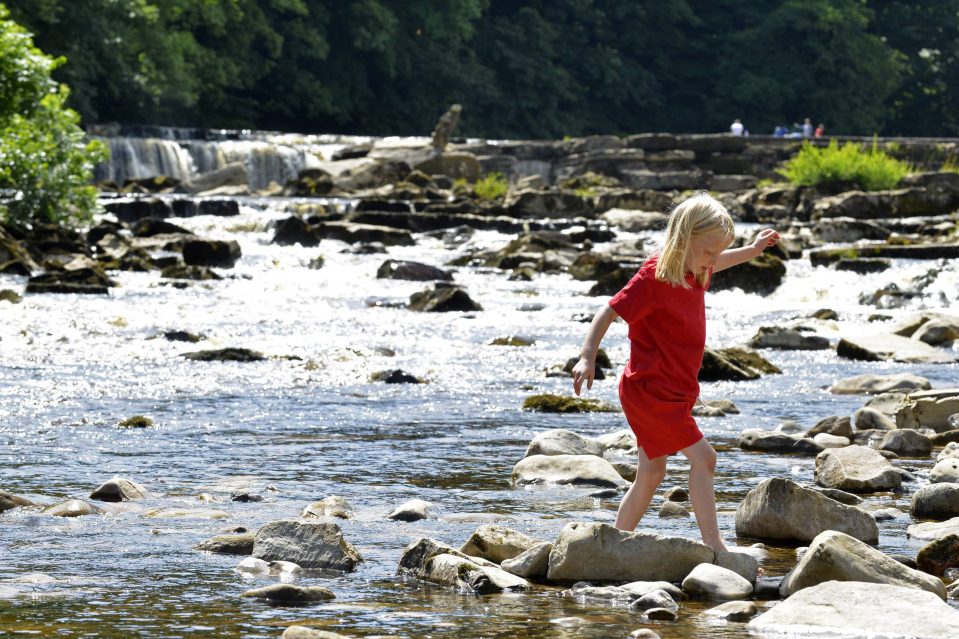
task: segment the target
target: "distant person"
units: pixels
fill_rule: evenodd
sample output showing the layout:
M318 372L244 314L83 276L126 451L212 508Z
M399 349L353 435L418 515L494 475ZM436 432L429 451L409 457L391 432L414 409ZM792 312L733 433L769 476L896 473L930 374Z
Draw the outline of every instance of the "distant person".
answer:
M814 128L810 119L811 118L805 118L802 128L801 133L803 138L809 138L813 137L814 132Z
M667 456L680 451L690 461L689 492L703 541L717 552L726 551L717 523L714 486L716 453L704 437L690 413L699 395L698 374L703 358L706 335L704 295L714 273L753 259L778 241L780 235L771 229L762 229L751 243L741 248L728 249L734 237L734 224L725 207L709 195L697 195L683 201L672 211L667 222L665 246L659 254L648 259L623 289L596 313L585 338L580 359L572 369L573 389L578 396L584 383L589 390L595 377L595 360L602 339L612 322L620 316L628 325L631 356L619 383L619 395L627 421L634 433L639 447L636 477L620 504L614 526L623 531L633 531L648 509L657 488L666 475Z
M788 132L787 126L779 125L775 127L773 133L773 137L780 138L785 138Z
M823 137L825 132L824 125L823 123L820 123L816 128L814 132L814 137L819 138Z
M730 126L730 133L734 136L744 136L745 128L740 119L734 119L733 123Z

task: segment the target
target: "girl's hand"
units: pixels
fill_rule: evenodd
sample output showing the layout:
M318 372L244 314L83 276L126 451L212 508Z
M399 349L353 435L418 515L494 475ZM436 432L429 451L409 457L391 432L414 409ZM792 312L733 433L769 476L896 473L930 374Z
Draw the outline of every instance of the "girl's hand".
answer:
M760 254L767 248L775 245L779 241L780 237L779 233L772 229L762 229L750 245Z
M576 395L579 396L581 391L582 385L585 379L587 390L590 390L595 376L595 364L582 357L574 366L572 370L573 384L573 388Z

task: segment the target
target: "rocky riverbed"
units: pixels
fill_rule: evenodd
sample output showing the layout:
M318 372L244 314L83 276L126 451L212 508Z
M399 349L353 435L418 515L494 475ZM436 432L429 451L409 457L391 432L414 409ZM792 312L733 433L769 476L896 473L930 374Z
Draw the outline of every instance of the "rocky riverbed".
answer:
M823 636L845 630L933 637L959 616L955 594L959 554L959 402L956 238L957 174L926 171L896 191L824 193L781 186L754 188L756 175L716 173L737 152L726 139L638 136L535 145L463 143L442 154L385 141L339 145L340 158L311 161L282 186L255 188L236 166L171 180L138 179L103 195L106 213L80 232L44 227L0 230L0 412L0 505L5 549L0 557L0 626L9 632L93 636L331 636L596 636L737 637L789 631L818 622ZM707 298L708 340L697 419L719 452L717 491L721 527L734 553L718 557L700 542L683 488L688 468L681 457L671 459L662 492L634 535L610 527L635 455L616 401L616 377L628 353L624 325L614 325L605 343L610 360L586 404L570 401L569 359L577 353L589 317L661 241L663 211L688 188L711 187L728 203L743 239L762 225L776 227L786 238L778 252L720 276ZM512 182L504 198L482 199L467 182L496 165Z

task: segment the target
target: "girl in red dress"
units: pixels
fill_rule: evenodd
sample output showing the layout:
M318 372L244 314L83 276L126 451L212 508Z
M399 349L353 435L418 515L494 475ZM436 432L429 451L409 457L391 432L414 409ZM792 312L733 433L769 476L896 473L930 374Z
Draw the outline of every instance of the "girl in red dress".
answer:
M703 541L718 552L726 550L717 525L714 488L715 451L704 438L690 413L699 395L698 373L702 363L706 335L704 295L713 273L750 260L778 241L780 235L771 229L762 230L751 244L737 249L728 249L734 238L733 221L723 205L706 194L691 197L677 206L668 217L665 246L660 254L647 260L629 283L596 314L587 333L579 362L573 368L573 388L578 396L584 382L590 390L595 374L595 358L601 341L611 323L619 316L627 323L631 354L619 386L619 395L627 421L636 436L639 448L636 478L619 507L615 524L620 530L633 531L645 513L659 484L665 476L667 455L680 451L690 460L689 493Z

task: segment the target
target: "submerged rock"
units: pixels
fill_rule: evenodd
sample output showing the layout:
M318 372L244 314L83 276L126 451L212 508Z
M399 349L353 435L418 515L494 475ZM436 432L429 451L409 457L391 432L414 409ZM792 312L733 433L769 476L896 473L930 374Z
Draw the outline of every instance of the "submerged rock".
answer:
M120 477L115 477L102 484L91 493L90 498L101 501L112 502L116 502L146 498L150 495L147 490L141 485L128 479Z
M35 504L27 498L4 491L0 491L0 513L19 507L26 506L34 506Z
M221 554L244 555L252 555L254 545L255 533L243 533L237 534L218 535L202 542L194 548L198 550Z
M69 518L97 514L105 514L107 511L100 507L82 500L72 499L48 507L43 510L42 514L60 517L67 517Z
M331 517L343 519L353 519L353 508L346 499L333 495L308 505L302 512L300 516L307 519L312 518Z
M334 599L336 595L327 588L320 586L300 586L292 584L281 583L245 591L240 597L265 599L275 604L301 605Z
M389 519L411 522L428 518L432 507L432 503L419 499L412 499L402 504L392 511L388 516Z

